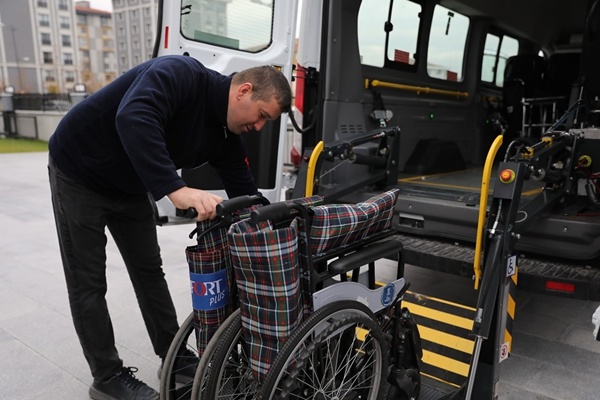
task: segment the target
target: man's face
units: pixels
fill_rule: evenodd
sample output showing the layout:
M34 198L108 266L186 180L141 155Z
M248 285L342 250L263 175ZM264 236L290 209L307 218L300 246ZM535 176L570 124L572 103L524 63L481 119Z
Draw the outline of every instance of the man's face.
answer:
M268 102L262 101L251 101L252 91L252 85L249 83L244 83L238 88L229 102L227 118L227 126L230 131L236 134L246 133L253 130L260 131L264 126L268 120L274 120L281 114L279 106L276 99L272 98Z

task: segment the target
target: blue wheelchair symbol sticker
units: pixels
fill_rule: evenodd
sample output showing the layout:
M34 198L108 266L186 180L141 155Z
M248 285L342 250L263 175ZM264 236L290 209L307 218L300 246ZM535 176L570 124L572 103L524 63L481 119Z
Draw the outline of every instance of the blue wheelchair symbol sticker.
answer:
M392 283L388 283L383 289L381 297L381 304L385 307L389 306L394 301L396 288L394 284Z

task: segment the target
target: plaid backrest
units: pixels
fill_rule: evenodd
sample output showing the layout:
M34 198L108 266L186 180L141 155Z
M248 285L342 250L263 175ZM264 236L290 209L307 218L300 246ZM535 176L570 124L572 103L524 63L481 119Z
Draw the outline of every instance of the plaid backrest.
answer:
M267 224L255 225L247 219L231 226L228 235L232 259L239 295L239 299L242 322L242 334L247 346L246 350L254 376L258 381L262 381L266 375L280 348L291 334L299 325L303 317L302 293L298 252L298 224L295 218L288 227L273 229Z
M354 204L331 204L311 207L314 213L310 229L311 251L313 255L320 255L334 248L340 248L379 232L386 230L391 227L394 207L398 197L399 189L393 189L372 197L363 202Z

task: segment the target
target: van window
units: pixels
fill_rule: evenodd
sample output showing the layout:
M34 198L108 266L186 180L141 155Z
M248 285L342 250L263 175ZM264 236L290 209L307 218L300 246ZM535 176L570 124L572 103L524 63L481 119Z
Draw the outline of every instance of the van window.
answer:
M201 0L181 0L181 35L187 39L252 53L262 51L270 45L272 36L273 4L275 0L229 0L225 2L208 2Z
M463 68L467 36L470 22L469 18L456 12L439 5L437 5L434 10L428 48L427 65L427 69L428 75L435 78L453 81L462 81L463 75Z
M500 36L489 33L487 34L482 62L481 81L491 83L499 87L503 87L504 73L507 59L512 56L518 54L519 48L519 44L518 40L506 35Z
M390 1L372 0L362 0L358 16L358 41L362 64L379 67L383 67L387 62L398 65L414 65L420 21L421 6L409 0L397 0L392 2L393 6L390 14ZM389 41L386 51L386 25L389 31ZM388 24L388 15L390 19Z

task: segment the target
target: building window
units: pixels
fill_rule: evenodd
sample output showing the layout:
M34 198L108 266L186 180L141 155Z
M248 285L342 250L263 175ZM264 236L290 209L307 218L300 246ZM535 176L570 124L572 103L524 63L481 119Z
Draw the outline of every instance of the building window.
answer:
M48 4L47 0L38 0L37 3L38 7L45 8L49 7L48 6Z
M78 24L82 24L86 25L88 24L87 19L87 15L83 14L78 14L77 17Z
M64 53L64 64L67 65L73 65L73 55L70 53Z
M102 16L100 19L101 26L105 27L109 27L111 25L111 21L110 17L106 17Z
M87 38L85 37L79 37L79 47L82 48L87 48L89 47Z
M50 26L49 15L45 14L39 14L38 17L38 21L40 26L42 26L46 27Z
M53 59L52 54L51 52L43 52L43 60L45 64L51 64L53 63Z
M49 33L41 33L41 43L44 45L51 45L51 37Z
M70 29L70 18L64 16L60 16L60 28L66 29Z
M71 42L71 37L68 35L61 35L62 41L62 45L65 47L71 47L72 43Z
M103 42L103 47L107 48L111 48L113 47L113 43L112 39L104 39Z
M54 82L55 80L54 70L44 70L44 78L46 82Z
M73 71L65 71L65 78L66 82L74 82L75 80L75 76Z
M68 10L68 0L59 0L59 9L62 10Z

